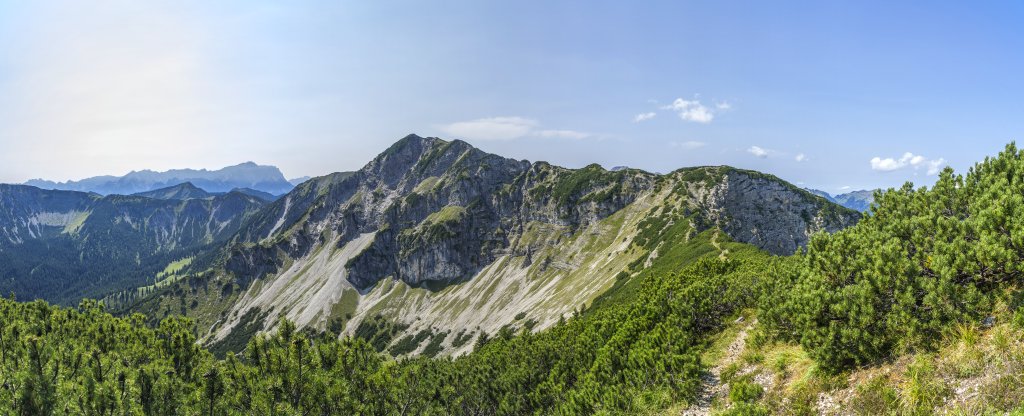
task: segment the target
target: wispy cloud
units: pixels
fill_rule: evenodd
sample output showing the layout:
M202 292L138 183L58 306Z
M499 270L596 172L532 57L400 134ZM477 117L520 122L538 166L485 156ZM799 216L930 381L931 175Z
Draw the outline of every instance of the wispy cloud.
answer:
M756 157L761 158L767 158L771 152L771 151L755 145L748 148L746 151Z
M593 136L588 133L571 130L541 130L539 131L533 132L533 135L540 137L551 138L579 139L583 139Z
M906 168L911 168L915 170L924 169L926 170L927 175L936 175L946 164L945 158L929 159L921 155L916 155L910 152L905 152L901 157L897 158L888 157L888 158L875 157L870 160L871 170L886 172L894 171Z
M676 98L670 104L658 106L658 110L674 112L681 119L690 122L705 124L711 123L719 114L729 111L733 108L732 104L726 101L716 101L710 104L706 104L700 100L699 95L695 95L693 99ZM657 116L658 112L647 112L635 115L632 122L637 123L652 119ZM649 102L655 103L657 101L649 100Z
M803 162L807 160L807 156L803 153L798 153L794 158L796 162Z
M592 134L580 131L560 129L539 129L540 123L535 120L523 117L512 116L508 117L493 117L457 122L439 126L440 130L454 137L479 140L511 140L528 137L556 138L565 139L582 139L592 137Z
M442 131L453 136L483 140L509 140L527 136L538 124L535 120L519 117L491 117L467 121L455 122L441 127Z
M685 141L681 142L675 141L671 141L668 146L678 148L689 150L697 149L706 146L706 142L696 141Z
M662 109L676 112L680 118L687 121L705 124L712 122L715 116L714 111L701 103L699 100L685 100L681 98L677 98L673 103L662 107Z
M657 116L657 113L653 112L648 112L644 113L638 114L634 117L633 122L637 123L645 121L652 119Z

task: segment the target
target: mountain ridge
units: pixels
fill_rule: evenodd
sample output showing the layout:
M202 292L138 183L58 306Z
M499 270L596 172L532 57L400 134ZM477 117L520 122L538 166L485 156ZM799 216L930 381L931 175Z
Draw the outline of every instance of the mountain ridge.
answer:
M81 180L60 182L40 179L29 180L23 184L39 187L43 189L66 190L93 192L104 195L116 194L127 195L152 191L188 182L208 192L228 192L235 188L249 188L277 195L290 191L293 187L285 178L278 168L270 165L259 165L253 162L247 162L214 170L200 169L174 169L160 172L151 170L132 171L123 176L113 176L109 175L86 178Z
M143 284L172 262L190 256L232 236L249 215L265 204L263 200L237 192L197 199L160 199L135 195L101 195L76 191L46 190L26 185L0 185L0 292L15 292L21 297L40 298L57 303L74 303L85 297L102 297L112 292Z
M863 190L847 192L842 194L832 195L827 192L815 189L805 188L809 192L822 197L832 202L853 210L860 212L867 212L874 201L874 193L879 190Z
M333 328L350 333L380 317L405 324L405 334L434 328L449 331L494 331L528 310L538 329L550 326L576 306L590 302L614 284L618 275L639 273L662 253L670 251L671 238L689 239L713 229L722 229L722 239L748 243L777 254L791 254L816 231L834 231L856 222L860 215L828 202L771 175L727 167L682 168L664 176L630 168L611 172L595 164L575 170L540 162L520 161L486 153L462 141L407 135L355 172L334 174L310 179L258 212L218 252L195 262L191 272L204 274L205 284L219 287L182 301L202 305L194 312L208 343L230 342L253 325L264 330L273 329L279 316L318 330ZM151 299L132 310L161 310L171 298ZM444 343L449 352L459 349Z

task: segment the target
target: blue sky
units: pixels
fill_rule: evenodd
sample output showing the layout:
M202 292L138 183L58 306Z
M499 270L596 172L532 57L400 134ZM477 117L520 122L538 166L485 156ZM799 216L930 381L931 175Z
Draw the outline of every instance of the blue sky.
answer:
M62 180L141 169L214 168L249 160L278 166L290 177L356 169L406 133L464 139L491 153L576 167L595 162L607 167L626 165L663 172L686 166L726 164L769 172L801 185L828 191L932 183L934 170L947 164L960 171L1024 134L1024 3L1016 2L562 2L258 2L1 2L0 7L0 146L0 182L18 182L37 177Z

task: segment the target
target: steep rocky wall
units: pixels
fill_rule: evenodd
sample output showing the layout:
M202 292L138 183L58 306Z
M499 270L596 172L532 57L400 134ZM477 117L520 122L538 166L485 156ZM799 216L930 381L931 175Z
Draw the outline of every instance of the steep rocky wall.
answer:
M448 141L408 135L358 171L343 177L331 176L310 180L273 204L240 234L239 242L259 243L264 251L268 245L293 258L302 258L322 239L324 232L340 236L339 247L362 233L376 233L372 243L347 263L349 282L362 291L389 276L411 285L443 285L465 280L506 252L528 222L540 222L569 227L570 232L608 217L661 186L688 189L687 209L695 212L697 228L719 227L734 240L750 243L776 254L790 254L808 241L809 235L820 230L835 231L856 222L858 215L832 205L775 177L726 167L695 168L664 177L633 169L610 172L596 165L574 170L539 162L533 164L488 154L461 141ZM228 259L233 273L262 275L267 270L285 266L276 257L235 252L244 259L266 258L275 264L249 264L249 272L240 266L244 261ZM432 222L431 217L455 207L461 210L458 217Z
M710 193L715 215L714 221L734 240L751 244L777 255L792 255L798 248L806 245L811 235L819 231L834 232L854 224L860 218L859 214L818 198L809 197L809 193L770 176L730 169L723 177L722 181L713 188Z

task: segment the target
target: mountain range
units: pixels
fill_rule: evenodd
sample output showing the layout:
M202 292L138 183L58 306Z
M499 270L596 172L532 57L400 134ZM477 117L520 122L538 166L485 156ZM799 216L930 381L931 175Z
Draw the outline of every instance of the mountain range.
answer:
M733 242L751 245L773 254L787 255L804 246L815 231L833 232L856 223L861 215L770 175L724 166L685 168L663 175L625 167L607 170L597 164L575 169L490 155L466 143L411 135L404 137L360 169L305 180L278 199L253 188L216 191L237 183L224 179L211 189L191 181L123 196L12 185L0 186L0 291L71 304L83 297L101 297L119 313L143 312L154 321L174 314L194 318L202 341L222 351L235 350L257 332L273 330L284 317L309 330L375 336L382 350L404 336L428 332L480 337L518 321L530 321L534 331L546 328L594 301L620 281L654 268L673 270L697 253L726 252ZM149 188L190 175L175 171L166 175L130 175L90 189L107 191ZM245 164L225 171L269 172L267 176L284 181L277 169ZM472 346L450 338L435 347L455 355ZM250 174L247 185L272 183L255 176ZM218 178L237 178L220 170Z
M1006 414L1024 404L1014 373L1022 366L1020 278L1020 181L1006 181L1024 170L1024 153L1010 143L1005 151L976 165L966 176L944 173L932 187L887 189L865 215L767 174L725 166L687 167L665 174L593 165L575 169L490 155L463 142L409 135L357 170L308 179L280 198L262 198L250 188L215 194L188 183L128 196L39 189L28 185L0 185L0 289L24 300L38 297L77 308L0 298L2 374L13 374L0 403L15 414L51 414L51 403L69 403L74 414L112 407L163 414L183 406L193 413L263 412L272 409L331 414L554 414L844 414Z
M834 196L824 191L813 189L807 189L807 191L824 198L829 201L859 212L867 212L874 201L874 194L878 190L861 190L835 195Z
M573 170L541 162L526 162L486 153L465 143L410 135L399 141L359 170L310 179L254 214L226 243L198 257L182 273L202 277L150 296L122 295L107 300L124 311L140 311L156 319L178 312L178 304L196 305L186 314L196 320L206 343L230 349L258 331L275 329L279 316L316 331L387 333L383 349L406 334L430 332L480 336L522 319L529 319L536 330L545 329L580 306L591 303L619 280L672 260L678 267L688 258L676 252L716 250L731 241L746 243L783 256L806 244L811 233L837 230L853 224L861 216L772 176L723 166L687 168L663 175L632 169L606 170L596 164ZM449 353L464 352L469 346L450 339L439 346Z
M185 199L114 195L103 196L93 193L41 189L25 185L0 185L0 291L30 299L41 298L52 302L73 304L86 297L99 297L127 288L143 287L170 276L167 265L187 260L203 250L229 238L267 201L239 191L210 196L203 191L200 198Z
M152 191L188 182L207 192L229 192L237 188L246 188L268 193L272 195L281 195L291 190L295 185L288 181L277 167L256 164L251 161L217 170L195 169L178 169L159 172L150 170L134 171L122 176L97 176L76 181L58 182L40 179L33 179L24 184L44 189L80 191L96 193L102 195L128 195Z

